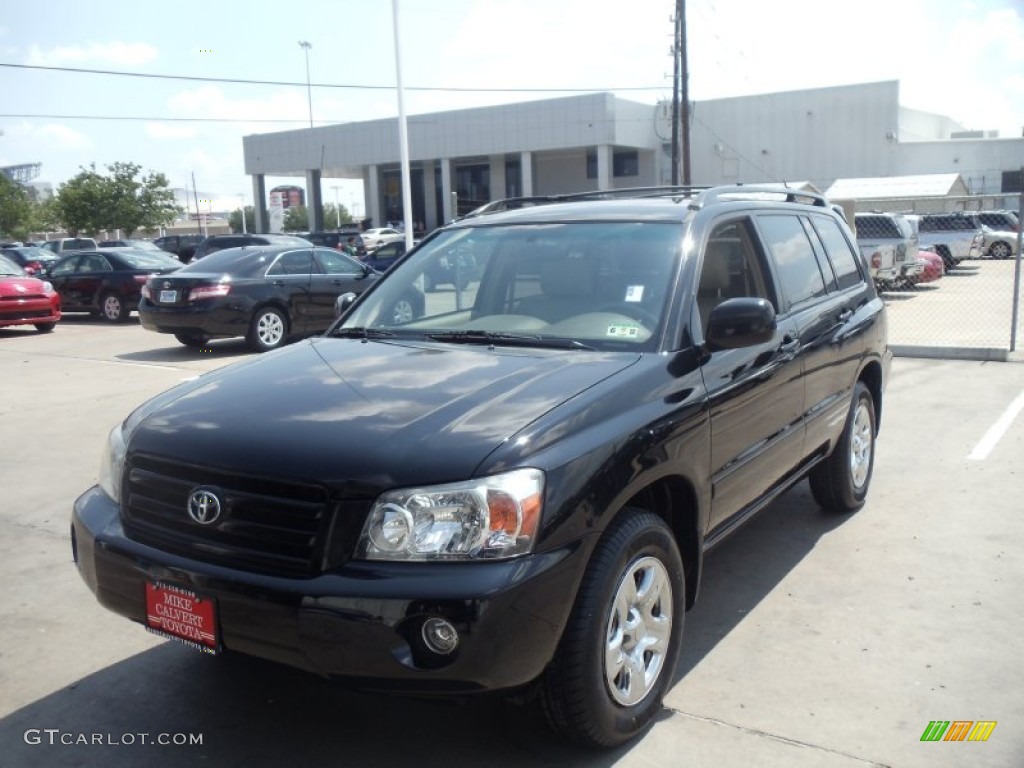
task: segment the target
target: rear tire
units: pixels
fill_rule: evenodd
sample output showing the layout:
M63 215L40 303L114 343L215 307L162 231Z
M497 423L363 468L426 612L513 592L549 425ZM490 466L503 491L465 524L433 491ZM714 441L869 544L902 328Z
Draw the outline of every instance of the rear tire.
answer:
M179 343L191 348L200 348L206 346L209 340L208 336L200 334L195 334L177 333L173 335Z
M946 272L948 272L956 267L958 265L952 257L951 253L947 247L943 245L940 245L935 248L935 252L942 258Z
M811 472L809 478L812 494L819 505L830 512L849 513L859 509L865 502L872 474L875 449L876 423L875 406L870 391L863 382L858 381L854 388L849 413L841 436L828 459L817 465Z
M34 324L35 329L40 333L49 333L53 331L57 325L54 321L49 323L40 323Z
M100 301L101 315L104 320L113 323L122 323L128 320L130 312L125 306L123 300L115 294L109 293L103 296Z
M672 532L661 518L647 511L625 509L597 543L556 655L541 679L541 700L550 726L570 740L590 747L611 747L629 740L643 730L660 710L664 694L672 681L681 643L685 605L685 578L682 561Z
M992 259L1006 259L1011 257L1011 249L1009 245L1001 241L992 244L988 251L988 256Z
M247 337L247 341L251 349L258 352L265 352L278 348L284 344L287 339L288 327L287 320L282 312L272 307L263 307L254 314Z

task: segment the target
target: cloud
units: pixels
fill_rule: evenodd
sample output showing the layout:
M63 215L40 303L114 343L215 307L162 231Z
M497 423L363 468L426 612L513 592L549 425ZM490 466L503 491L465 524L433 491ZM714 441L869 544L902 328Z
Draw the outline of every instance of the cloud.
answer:
M147 135L152 138L157 139L188 139L195 138L198 134L198 130L196 126L177 123L163 123L151 122L146 124L145 129Z
M158 56L158 51L154 46L144 43L128 43L117 41L108 43L90 43L84 46L58 46L46 49L34 44L30 46L26 63L35 66L64 66L74 64L89 64L96 63L135 66L155 60Z
M65 125L57 123L48 123L36 131L36 136L44 138L50 141L52 146L58 149L79 150L91 148L95 145L90 137Z

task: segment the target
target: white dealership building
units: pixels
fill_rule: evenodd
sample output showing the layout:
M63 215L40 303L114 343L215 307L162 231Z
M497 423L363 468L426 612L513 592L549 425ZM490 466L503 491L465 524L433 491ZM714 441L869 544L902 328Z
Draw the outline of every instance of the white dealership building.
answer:
M998 138L990 131L970 131L947 117L900 106L898 80L695 102L691 107L691 175L694 185L799 180L825 191L840 179L958 174L967 193L950 200L944 208L1014 207L1024 165L1024 137ZM410 116L408 126L413 221L429 230L482 203L503 197L541 195L664 184L671 180L670 108L622 99L606 92L561 98ZM391 118L247 136L243 140L245 169L252 177L258 229L267 231L266 177L304 176L312 229L322 229L322 183L331 178L362 179L365 194L364 209L373 226L403 218L398 118Z

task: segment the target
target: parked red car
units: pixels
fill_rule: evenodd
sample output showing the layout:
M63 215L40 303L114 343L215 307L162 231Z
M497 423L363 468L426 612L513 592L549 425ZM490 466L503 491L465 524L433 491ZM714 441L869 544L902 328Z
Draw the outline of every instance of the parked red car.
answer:
M37 331L44 333L52 331L60 318L60 298L50 283L26 275L21 267L7 258L0 256L0 327L16 325L33 325Z
M938 280L944 276L945 269L943 260L941 256L935 252L926 250L918 250L918 260L926 262L923 272L914 279L914 285L935 281Z

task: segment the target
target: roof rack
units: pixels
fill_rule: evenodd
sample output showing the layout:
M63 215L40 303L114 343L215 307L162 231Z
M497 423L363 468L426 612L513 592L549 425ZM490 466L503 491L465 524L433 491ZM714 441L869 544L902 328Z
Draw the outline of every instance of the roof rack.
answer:
M662 197L677 198L685 198L692 197L694 193L711 189L707 186L658 186L654 187L634 187L540 196L528 196L505 198L489 202L460 217L459 220L488 214L531 206L575 201Z
M781 197L784 202L809 204L821 207L830 207L829 201L821 194L776 186L739 184L725 186L685 185L621 188L542 196L529 196L505 198L489 202L462 216L459 220L531 206L575 201L647 198L694 198L689 207L695 210L712 203L735 198L757 199L769 195L773 200Z
M782 197L782 202L811 204L820 207L830 207L830 203L824 195L817 193L773 185L750 185L739 184L735 185L711 187L693 203L693 207L701 207L710 203L720 202L724 199L761 199L765 196L770 196L773 200Z

